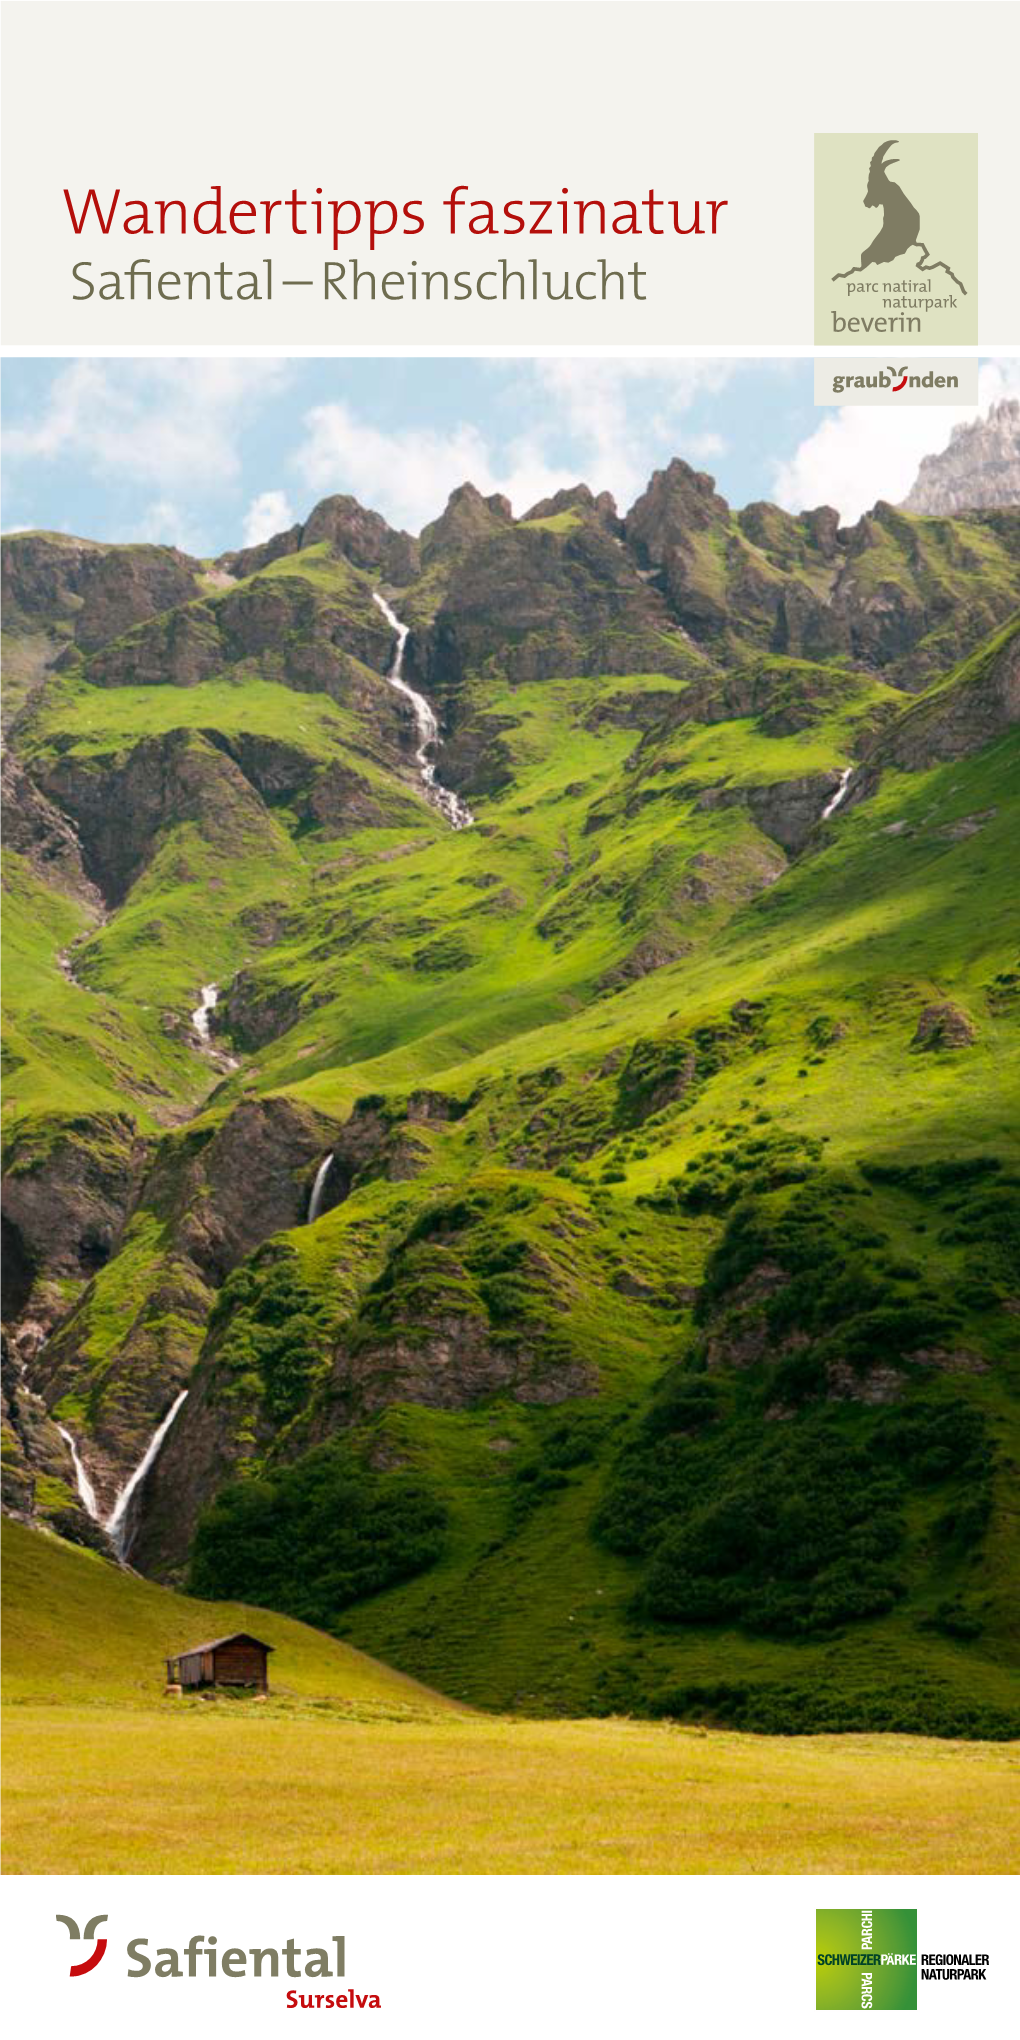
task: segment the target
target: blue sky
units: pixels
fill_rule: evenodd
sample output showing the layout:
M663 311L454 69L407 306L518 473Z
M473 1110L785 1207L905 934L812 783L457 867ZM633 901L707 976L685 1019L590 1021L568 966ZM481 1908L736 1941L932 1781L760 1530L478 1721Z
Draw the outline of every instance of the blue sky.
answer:
M710 472L735 507L764 496L794 510L829 501L850 521L881 496L896 501L908 491L921 456L945 444L954 421L973 412L814 409L810 360L753 360L329 358L7 359L3 365L4 529L45 527L105 540L153 539L205 556L260 539L301 518L327 493L351 493L398 525L416 531L441 510L451 489L464 480L509 494L518 515L551 490L582 479L629 507L653 470L677 455ZM983 364L980 403L1020 390L1020 364Z

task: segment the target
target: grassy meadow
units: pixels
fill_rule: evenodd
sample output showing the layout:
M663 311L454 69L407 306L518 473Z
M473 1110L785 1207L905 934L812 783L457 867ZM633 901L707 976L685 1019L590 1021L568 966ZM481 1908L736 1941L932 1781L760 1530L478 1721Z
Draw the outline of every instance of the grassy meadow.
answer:
M898 1736L763 1737L618 1719L535 1721L470 1713L316 1630L266 1611L184 1600L45 1534L5 1524L5 1869L14 1873L591 1873L1002 1872L1014 1866L1020 1763L1010 1746ZM269 1700L163 1696L162 1657L168 1650L238 1625L275 1643Z

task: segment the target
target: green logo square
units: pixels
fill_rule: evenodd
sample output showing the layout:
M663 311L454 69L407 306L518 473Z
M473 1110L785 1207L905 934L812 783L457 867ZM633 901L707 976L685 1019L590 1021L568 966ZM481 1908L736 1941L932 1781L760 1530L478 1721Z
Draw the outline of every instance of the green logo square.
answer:
M917 1914L915 1909L823 1908L816 1909L816 2009L917 2009Z

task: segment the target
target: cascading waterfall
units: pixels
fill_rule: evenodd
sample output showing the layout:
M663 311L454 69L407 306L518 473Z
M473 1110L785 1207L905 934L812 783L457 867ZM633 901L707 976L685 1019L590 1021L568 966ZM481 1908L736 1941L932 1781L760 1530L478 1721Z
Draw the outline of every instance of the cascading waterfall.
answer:
M202 1050L216 1067L225 1071L231 1071L239 1067L238 1061L214 1042L211 1030L211 1020L219 999L219 986L214 982L201 986L200 1003L190 1014L193 1031Z
M192 1013L191 1018L194 1031L204 1045L209 1045L211 1040L210 1022L212 1014L216 1006L219 994L218 984L211 983L201 987L199 1006Z
M436 715L425 697L410 687L402 677L403 659L410 626L402 624L387 601L377 591L373 591L374 600L396 634L397 642L392 664L386 676L389 683L412 704L419 742L416 758L427 799L441 811L452 828L458 830L471 826L475 817L456 793L440 784L436 778L436 764L430 754L441 742Z
M849 784L854 767L850 766L841 771L839 784L834 794L822 812L822 820L828 819L842 803L849 788Z
M188 1394L187 1389L181 1391L152 1437L142 1458L117 1495L112 1510L104 1517L100 1509L95 1489L85 1467L73 1436L63 1425L56 1426L69 1449L74 1469L79 1496L88 1515L105 1530L119 1559L126 1557L132 1529L129 1513L134 1496L139 1492L161 1449L167 1435Z
M74 1438L64 1426L58 1424L57 1428L69 1449L75 1474L78 1494L89 1516L98 1523L101 1519L95 1490L82 1461Z
M139 1491L158 1455L169 1431L188 1394L186 1389L180 1392L151 1439L143 1457L118 1494L112 1510L103 1524L119 1558L126 1557L131 1535L130 1508L134 1496Z
M307 1219L307 1223L311 1224L315 1222L320 1213L325 1184L333 1162L333 1155L331 1151L324 1159L318 1168L309 1200Z

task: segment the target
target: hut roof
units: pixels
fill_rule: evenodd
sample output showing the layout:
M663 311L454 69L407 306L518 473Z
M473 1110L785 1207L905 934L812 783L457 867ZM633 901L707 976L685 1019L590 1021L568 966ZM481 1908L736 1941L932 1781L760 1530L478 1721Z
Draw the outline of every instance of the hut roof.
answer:
M177 1657L186 1657L217 1649L230 1643L241 1641L248 1641L269 1652L275 1650L273 1646L247 1632L236 1632L215 1639L184 1648L173 1654Z

